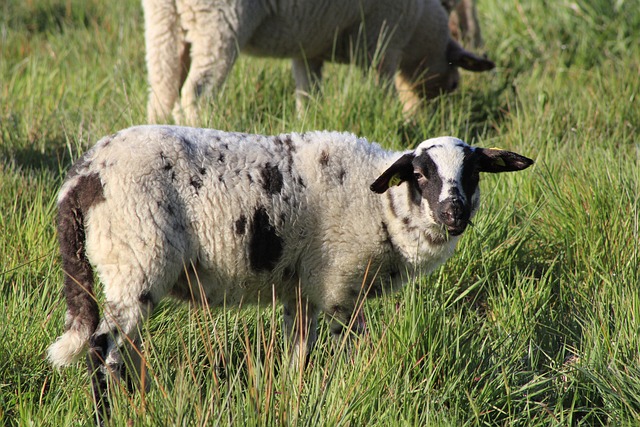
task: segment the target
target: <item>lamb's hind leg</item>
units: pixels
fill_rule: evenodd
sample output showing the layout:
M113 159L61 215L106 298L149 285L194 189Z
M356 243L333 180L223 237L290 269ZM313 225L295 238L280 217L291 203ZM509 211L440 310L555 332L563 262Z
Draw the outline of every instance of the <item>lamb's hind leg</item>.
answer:
M107 300L104 309L104 315L96 331L90 339L90 346L87 356L87 364L92 386L92 390L97 418L99 425L103 425L110 415L110 406L108 400L108 383L112 380L118 380L123 376L128 376L133 384L141 382L134 372L141 372L138 368L130 370L125 369L125 365L130 365L137 361L141 362L139 355L139 328L144 320L149 316L153 308L153 303L147 294L143 293L133 300L122 298L115 300Z

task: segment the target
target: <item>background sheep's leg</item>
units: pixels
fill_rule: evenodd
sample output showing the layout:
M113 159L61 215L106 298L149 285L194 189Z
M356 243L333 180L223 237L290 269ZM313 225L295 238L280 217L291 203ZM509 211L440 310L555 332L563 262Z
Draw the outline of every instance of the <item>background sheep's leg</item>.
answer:
M180 104L173 112L177 121L183 121L187 124L193 125L197 123L198 102L203 95L210 94L212 90L221 87L237 58L238 50L232 31L228 30L225 34L208 29L203 29L192 37L190 56L190 69L181 91L181 99ZM217 21L214 26L222 25L227 26L223 19L220 23L214 14L210 19Z
M143 3L145 20L146 59L149 85L149 97L147 109L148 120L152 123L163 122L169 120L171 112L178 97L182 81L180 77L182 69L181 57L187 48L178 31L177 13L174 1L165 1L145 0Z
M306 101L311 95L315 91L319 90L322 74L323 60L319 59L297 58L293 58L292 63L292 69L296 87L296 109L299 115L303 113L306 105Z
M212 4L207 7L199 7L194 15L191 10L177 11L185 14L181 19L181 24L186 30L186 39L190 44L190 68L181 90L181 101L174 111L174 117L179 121L184 121L188 124L197 124L198 103L203 96L222 86L238 56L239 52L247 43L265 16L267 12L260 7L236 7L231 4L218 5Z
M291 348L291 369L302 370L306 364L308 356L317 338L317 318L318 312L317 308L308 302L308 300L299 298L295 303L285 303L284 308L284 314L285 336L289 340Z

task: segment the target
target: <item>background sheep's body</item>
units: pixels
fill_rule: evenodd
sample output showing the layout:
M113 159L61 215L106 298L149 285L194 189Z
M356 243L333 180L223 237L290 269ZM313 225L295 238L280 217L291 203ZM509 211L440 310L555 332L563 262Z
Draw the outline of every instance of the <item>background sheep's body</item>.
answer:
M427 273L452 256L458 237L479 205L478 171L520 170L531 162L510 152L475 149L452 137L424 141L415 152L393 153L350 134L330 132L279 135L271 137L169 126L133 127L101 140L72 167L58 198L58 229L65 275L65 293L68 305L66 331L49 349L49 357L55 365L72 363L90 344L89 367L97 372L93 382L96 400L103 402L105 378L104 366L119 374L123 359L119 348L136 338L139 325L167 293L213 306L272 300L276 296L285 306L286 335L293 339L295 353L305 356L315 341L317 315L321 311L329 315L332 334L339 336L357 313L357 299L395 289L416 272ZM103 284L106 301L102 321L92 291L91 260ZM489 159L500 156L496 166ZM358 323L349 326L357 331Z
M355 58L368 65L378 56L378 71L387 80L391 80L396 70L400 70L397 85L401 93L416 91L419 95L434 96L440 92L454 89L458 82L457 65L477 72L493 68L493 63L466 52L450 38L447 15L439 0L306 0L302 1L280 0L271 1L237 0L223 2L214 0L143 0L145 15L145 32L150 90L148 117L151 122L166 120L173 111L175 120L195 123L197 113L197 101L201 94L222 84L234 63L239 50L257 55L293 58L293 71L299 95L307 93L320 78L323 60L347 62ZM417 101L406 94L407 108L413 107Z

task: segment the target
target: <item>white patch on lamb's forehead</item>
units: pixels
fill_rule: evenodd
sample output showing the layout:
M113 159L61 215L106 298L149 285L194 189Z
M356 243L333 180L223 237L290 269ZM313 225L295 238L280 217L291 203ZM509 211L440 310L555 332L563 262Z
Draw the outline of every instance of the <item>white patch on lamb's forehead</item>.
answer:
M428 139L419 144L415 151L415 155L418 156L424 152L429 151L430 156L434 152L444 152L464 154L465 149L475 149L456 137L438 137L436 138Z
M442 182L442 188L438 199L442 201L450 197L454 193L458 193L463 199L467 199L462 189L462 175L464 168L465 154L475 149L459 139L452 137L439 137L427 140L421 143L415 151L416 158L425 153L432 159L436 166L438 174Z

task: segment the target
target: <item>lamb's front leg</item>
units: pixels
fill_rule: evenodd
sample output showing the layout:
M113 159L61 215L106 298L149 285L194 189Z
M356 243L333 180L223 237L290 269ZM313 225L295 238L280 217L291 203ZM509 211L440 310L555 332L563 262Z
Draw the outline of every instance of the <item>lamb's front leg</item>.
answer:
M299 297L296 301L288 302L284 304L284 316L285 336L290 344L291 352L290 366L293 371L293 369L301 371L306 365L308 358L317 338L317 323L318 309L307 300Z
M366 332L366 324L361 305L355 306L342 303L333 305L329 313L329 325L335 350L337 351L344 348L345 354L351 354L354 339Z

